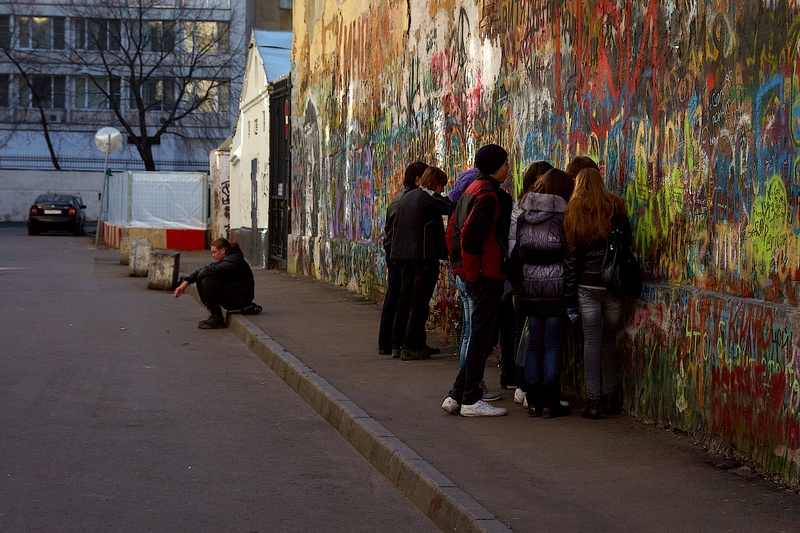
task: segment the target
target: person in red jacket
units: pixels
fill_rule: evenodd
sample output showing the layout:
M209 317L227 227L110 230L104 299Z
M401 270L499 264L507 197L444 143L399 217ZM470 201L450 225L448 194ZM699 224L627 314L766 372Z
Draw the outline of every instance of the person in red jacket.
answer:
M500 187L509 174L509 162L506 150L495 144L484 145L476 152L474 165L480 173L460 197L452 215L453 221L450 231L449 240L453 273L462 279L473 302L471 321L471 335L465 363L460 369L450 393L441 406L448 413L458 413L467 417L498 416L507 414L507 409L494 407L482 399L482 391L479 385L483 378L485 365L496 324L498 310L503 293L506 278L504 267L507 256L511 211L513 202L511 196Z

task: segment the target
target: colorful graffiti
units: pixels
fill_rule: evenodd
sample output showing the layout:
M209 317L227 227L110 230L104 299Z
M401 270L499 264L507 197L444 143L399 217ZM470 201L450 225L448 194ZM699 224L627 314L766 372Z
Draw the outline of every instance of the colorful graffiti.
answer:
M648 287L623 336L629 409L643 418L684 429L702 440L728 447L798 486L798 404L796 310L800 289L800 9L794 0L752 3L741 0L611 2L607 0L585 0L556 3L540 0L336 1L295 2L294 78L293 162L291 268L378 298L383 290L385 262L380 244L386 206L400 186L403 168L417 158L441 167L453 178L469 165L476 149L488 141L507 147L514 165L509 191L518 193L525 165L542 158L562 167L576 154L589 154L603 163L608 187L625 198ZM436 326L453 332L458 315L447 275L443 274L433 315Z

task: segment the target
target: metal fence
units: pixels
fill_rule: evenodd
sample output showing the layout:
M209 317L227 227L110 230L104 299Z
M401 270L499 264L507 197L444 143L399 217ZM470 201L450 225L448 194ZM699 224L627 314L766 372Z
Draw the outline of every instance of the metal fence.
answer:
M0 169L27 170L54 170L51 158L44 156L28 156L0 155ZM197 171L206 173L210 170L208 160L193 161L189 160L158 160L155 162L157 170L162 171L191 172ZM62 170L104 171L104 159L95 157L59 157L58 161ZM132 170L145 170L142 159L132 158L114 158L112 155L109 159L109 167L113 172Z

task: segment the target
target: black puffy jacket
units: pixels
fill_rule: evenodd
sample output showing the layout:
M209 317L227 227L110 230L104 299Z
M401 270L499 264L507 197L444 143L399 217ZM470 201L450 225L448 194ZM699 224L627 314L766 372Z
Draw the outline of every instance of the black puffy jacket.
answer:
M551 304L554 313L563 311L565 241L562 229L566 202L561 196L537 193L528 193L519 204L522 211L517 220L516 245L522 271L519 294L522 299L528 302L539 302Z

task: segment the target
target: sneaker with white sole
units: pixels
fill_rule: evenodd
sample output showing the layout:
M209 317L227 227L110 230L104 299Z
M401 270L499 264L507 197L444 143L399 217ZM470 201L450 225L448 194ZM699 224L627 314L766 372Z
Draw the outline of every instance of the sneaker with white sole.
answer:
M441 408L450 414L457 414L461 407L461 405L452 397L448 396L442 403Z
M522 388L516 388L514 394L514 403L521 404L522 404L526 397L525 392Z
M480 400L475 403L470 405L462 405L460 411L461 416L468 417L487 417L502 416L507 414L507 409L492 406L483 400Z
M485 383L481 382L479 386L482 392L482 400L488 402L496 401L502 399L502 395L499 391L493 390L488 389Z

